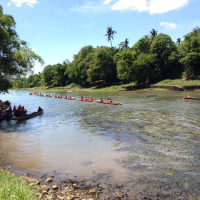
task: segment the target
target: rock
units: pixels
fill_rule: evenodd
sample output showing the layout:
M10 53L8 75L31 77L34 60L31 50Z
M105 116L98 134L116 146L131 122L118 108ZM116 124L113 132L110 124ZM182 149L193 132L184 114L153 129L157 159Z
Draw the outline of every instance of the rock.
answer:
M95 189L90 189L90 193L95 193Z
M53 185L52 188L53 190L57 190L58 188L58 186L57 185Z
M40 185L40 181L38 181L34 184L39 185Z
M51 178L47 178L46 181L48 183L53 181L53 179Z
M46 185L42 185L41 187L43 190L47 190L47 186Z
M58 199L63 200L64 200L64 197L58 196L57 197Z
M43 196L44 195L49 193L48 192L44 190L45 191L42 191Z

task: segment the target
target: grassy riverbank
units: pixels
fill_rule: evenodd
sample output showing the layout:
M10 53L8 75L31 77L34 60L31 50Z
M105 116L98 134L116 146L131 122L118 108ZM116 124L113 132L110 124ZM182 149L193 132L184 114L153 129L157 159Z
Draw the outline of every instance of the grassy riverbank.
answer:
M15 176L7 171L8 170L0 170L0 199L10 199L21 200L25 200L29 199L30 200L35 200L39 198L36 195L36 191L26 184L25 180L22 179L24 178L17 176Z
M175 80L170 79L166 79L166 80L161 81L153 85L155 85L160 86L158 85L167 86L177 86L181 87L188 86L193 86L200 85L200 80L185 80L187 81L180 79L173 79Z
M26 88L23 90L42 92L46 92L44 93L53 92L71 92L71 91L75 92L79 92L83 91L88 92L102 92L113 91L117 91L124 90L124 87L128 86L132 86L136 84L134 83L129 83L131 84L114 85L114 86L96 87L84 88L79 85L75 84L71 84L64 87L53 87L51 88L43 86L43 87ZM177 86L181 87L188 86L193 86L200 85L200 80L190 80L186 81L181 79L170 80L172 79L167 79L152 85L159 86ZM159 88L157 88L153 90L159 90Z

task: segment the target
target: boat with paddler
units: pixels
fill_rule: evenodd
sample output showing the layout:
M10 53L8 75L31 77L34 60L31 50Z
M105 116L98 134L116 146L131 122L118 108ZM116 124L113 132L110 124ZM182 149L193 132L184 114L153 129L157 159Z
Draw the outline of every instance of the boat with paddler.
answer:
M16 117L12 118L12 120L20 121L27 120L40 115L43 114L43 110L35 112L34 112L30 114L28 114L24 116Z

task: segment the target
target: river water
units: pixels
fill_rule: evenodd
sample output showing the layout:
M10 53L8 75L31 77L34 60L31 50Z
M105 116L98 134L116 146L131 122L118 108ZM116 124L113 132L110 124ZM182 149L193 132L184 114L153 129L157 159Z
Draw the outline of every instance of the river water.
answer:
M97 99L104 98L102 99L112 98L113 102L119 99L124 104L120 106L101 104L94 102L80 102L77 100L69 100L45 97L31 96L26 91L12 92L6 95L0 94L0 100L9 100L12 104L12 106L21 104L30 112L35 112L40 105L44 110L44 114L26 121L18 123L14 121L4 121L0 123L0 156L8 161L13 168L23 171L29 171L43 173L54 170L60 171L82 177L90 177L95 173L110 174L110 178L114 182L131 184L135 188L138 184L147 187L153 184L170 191L174 191L179 190L194 194L196 198L199 197L200 185L200 101L184 100L183 98L188 92L150 91L116 92L68 93L76 97L87 96ZM193 92L192 96L200 96L200 92Z

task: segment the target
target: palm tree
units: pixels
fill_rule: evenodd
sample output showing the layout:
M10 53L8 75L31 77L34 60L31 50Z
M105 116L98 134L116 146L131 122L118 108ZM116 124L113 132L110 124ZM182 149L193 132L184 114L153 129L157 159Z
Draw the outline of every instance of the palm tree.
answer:
M182 41L181 42L181 38L178 38L176 43L179 45Z
M120 50L125 49L129 47L128 45L129 43L129 39L125 38L125 41L120 43L119 46L119 48Z
M106 39L111 42L111 48L112 46L112 40L114 40L114 34L116 33L118 33L114 30L111 29L113 28L108 26L106 31L106 35L104 35L108 38Z
M158 31L154 29L153 28L151 32L150 30L150 36L152 40L153 42L153 40L157 35Z

